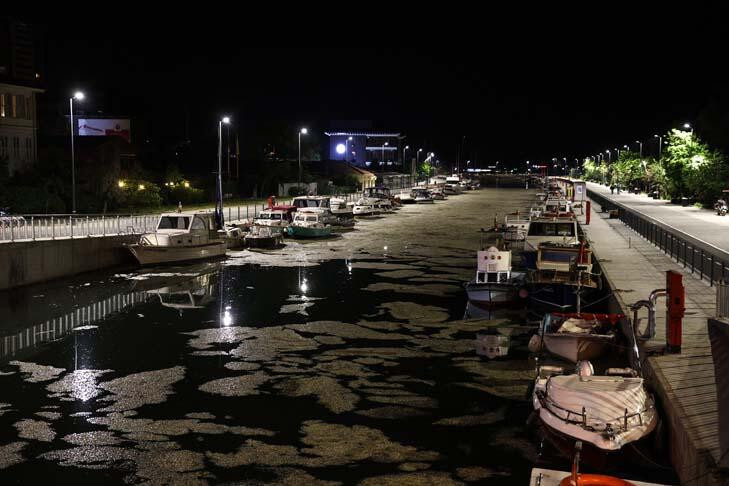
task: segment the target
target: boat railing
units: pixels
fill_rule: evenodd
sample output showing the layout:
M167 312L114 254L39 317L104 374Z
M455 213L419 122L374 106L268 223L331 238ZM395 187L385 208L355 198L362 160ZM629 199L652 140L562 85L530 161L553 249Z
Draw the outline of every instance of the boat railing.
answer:
M561 420L566 423L580 425L583 429L595 431L603 430L607 433L615 432L611 429L616 424L622 424L618 431L629 431L629 421L634 418L638 418L638 426L643 426L643 414L655 409L655 405L652 403L647 407L634 413L629 413L627 408L625 408L624 414L613 419L588 421L588 415L584 406L581 411L576 411L563 407L555 402L546 391L540 398L546 408L559 410L565 414L565 417L557 416ZM569 419L574 416L576 419Z

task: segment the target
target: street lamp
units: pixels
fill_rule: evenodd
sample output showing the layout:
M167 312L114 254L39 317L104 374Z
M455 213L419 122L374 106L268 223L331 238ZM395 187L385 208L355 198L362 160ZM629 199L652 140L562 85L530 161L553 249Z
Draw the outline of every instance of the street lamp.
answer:
M345 147L344 156L344 160L347 161L348 149L348 142L353 140L353 138L354 137L350 136L349 137L345 139Z
M655 134L654 137L658 139L658 157L660 160L662 145L662 136Z
M608 154L608 164L612 163L611 162L611 154L610 150L609 150L604 151Z
M222 185L222 124L230 125L230 117L226 116L219 120L218 133L218 162L217 185L219 200L216 200L216 222L220 227L217 229L222 229L224 224L223 213L223 206L222 202L223 198Z
M382 159L380 165L383 165L384 167L385 159L385 146L389 146L389 142L384 142L384 143L382 146Z
M409 149L409 146L407 144L403 149L402 164L404 169L405 156L405 152Z
M639 144L639 159L642 160L642 145L643 145L641 141L636 140L635 143Z
M76 200L75 177L75 158L74 135L73 110L73 103L74 99L79 101L83 100L85 96L81 91L77 91L69 100L70 111L71 145L72 169L72 211L75 215L76 211Z
M301 189L302 172L301 159L301 134L305 135L308 134L308 129L304 127L299 130L298 135L298 184L297 186L300 192Z
M691 133L693 133L693 129L689 123L684 123L683 126L683 128L691 131Z

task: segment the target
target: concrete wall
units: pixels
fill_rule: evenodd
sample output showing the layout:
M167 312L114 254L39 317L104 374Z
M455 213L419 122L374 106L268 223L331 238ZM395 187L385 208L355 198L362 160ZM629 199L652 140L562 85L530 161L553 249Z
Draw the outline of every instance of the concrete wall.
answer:
M133 262L132 257L122 244L136 242L138 236L119 236L95 237L88 238L47 240L43 241L6 243L0 244L0 290L3 290L81 273Z

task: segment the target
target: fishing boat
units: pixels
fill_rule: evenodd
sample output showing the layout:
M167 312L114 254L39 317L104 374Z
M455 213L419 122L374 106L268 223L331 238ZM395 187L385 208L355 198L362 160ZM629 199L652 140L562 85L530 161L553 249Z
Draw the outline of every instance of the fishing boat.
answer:
M147 233L140 236L138 243L125 246L141 265L150 265L206 259L223 256L226 250L226 241L217 236L213 213L199 212L162 213L154 233Z
M447 198L442 187L438 186L436 186L428 189L430 193L432 198L435 200L443 200L447 199Z
M287 234L294 237L301 238L310 238L327 237L331 235L331 226L323 222L322 221L322 216L316 213L297 212L291 225L286 228Z
M529 486L631 486L667 486L666 484L638 481L633 479L627 480L612 476L608 476L599 474L588 474L578 473L576 480L571 473L564 471L553 470L542 468L532 468Z
M412 204L416 202L412 196L411 191L402 191L394 196L396 200L400 202L402 204Z
M529 293L528 297L534 308L544 310L548 312L556 310L566 311L572 309L581 312L581 298L595 290L601 288L601 277L592 273L592 251L584 243L574 244L541 243L536 253L536 269L530 270L526 280Z
M346 200L339 198L330 198L330 208L332 215L336 217L336 225L343 227L351 227L355 225L354 214L353 208L347 205Z
M497 247L491 246L485 250L477 251L477 267L474 279L465 285L470 302L492 304L512 302L518 298L518 288L523 278L523 274L512 275L511 250L501 251Z
M531 217L524 241L524 247L522 255L522 260L527 268L536 268L537 251L541 243L549 243L560 244L564 246L579 246L580 241L577 220L572 217L556 218L558 217Z
M337 216L333 214L331 207L331 198L328 196L301 196L293 198L292 205L296 207L297 213L314 213L319 215L321 221L325 224L336 224L338 221Z
M545 314L538 333L535 337L537 347L543 346L551 353L574 363L585 360L592 360L602 355L616 341L618 330L617 325L620 319L625 319L625 314L570 313L560 313L556 312Z
M574 374L565 374L561 367L541 366L538 371L532 396L533 406L542 424L550 432L574 441L578 440L590 445L602 452L616 451L629 443L637 441L649 435L655 428L658 418L653 397L645 388L643 378L630 368L608 369L604 375L595 375L590 361L580 361Z
M415 202L419 204L426 203L434 203L433 199L430 193L427 189L421 188L414 188L411 193L413 198Z
M278 226L252 225L245 237L245 242L248 247L253 248L278 248L283 242L283 230L285 227Z

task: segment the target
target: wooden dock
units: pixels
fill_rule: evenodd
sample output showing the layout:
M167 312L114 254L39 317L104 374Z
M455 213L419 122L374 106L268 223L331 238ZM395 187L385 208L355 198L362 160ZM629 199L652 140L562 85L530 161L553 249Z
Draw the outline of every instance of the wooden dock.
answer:
M645 377L655 390L670 437L670 458L683 485L718 485L729 484L729 475L719 473L718 463L723 459L719 441L719 415L714 364L707 329L707 320L715 314L716 290L670 258L617 219L609 219L607 214L592 211L590 225L583 227L604 273L614 292L617 304L626 315L632 315L628 305L642 299L647 299L652 290L666 288L666 271L673 270L682 273L686 296L686 310L683 322L683 346L680 354L650 355L643 363ZM647 344L646 349L660 349L665 342L665 298L659 298L657 304L656 337Z

